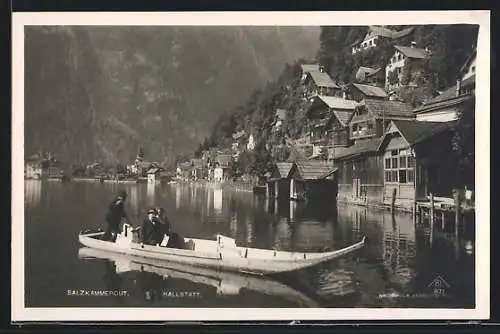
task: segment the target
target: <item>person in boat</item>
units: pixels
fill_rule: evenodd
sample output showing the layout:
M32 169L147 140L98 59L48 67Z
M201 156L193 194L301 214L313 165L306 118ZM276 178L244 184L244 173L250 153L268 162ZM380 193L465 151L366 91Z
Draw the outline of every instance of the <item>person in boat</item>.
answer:
M168 236L170 232L170 223L167 216L165 214L165 210L162 208L160 207L155 209L156 213L155 219L157 219L160 224L163 234Z
M120 233L120 224L123 218L130 223L130 221L125 211L124 205L127 197L127 193L123 190L114 201L110 204L108 208L108 212L105 219L108 225L105 233L102 240L111 241L115 241L118 233Z
M156 215L157 214L155 209L151 209L147 211L147 215L144 220L140 230L140 239L142 243L150 245L156 245L161 243L163 239L164 234L163 232L163 228Z

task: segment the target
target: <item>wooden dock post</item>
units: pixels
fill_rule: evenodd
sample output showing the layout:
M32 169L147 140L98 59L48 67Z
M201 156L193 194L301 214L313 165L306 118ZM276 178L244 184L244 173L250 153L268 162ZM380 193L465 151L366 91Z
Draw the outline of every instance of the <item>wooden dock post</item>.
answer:
M441 227L444 232L445 229L445 211L443 210L441 210Z
M455 206L455 236L458 240L459 227L460 223L460 194L458 190L455 190L453 194L454 198Z
M396 188L393 188L392 194L391 205L391 213L394 214L395 209L396 193Z
M431 228L433 228L434 224L434 197L432 193L430 193L430 220Z
M266 198L269 198L270 196L269 182L266 182Z

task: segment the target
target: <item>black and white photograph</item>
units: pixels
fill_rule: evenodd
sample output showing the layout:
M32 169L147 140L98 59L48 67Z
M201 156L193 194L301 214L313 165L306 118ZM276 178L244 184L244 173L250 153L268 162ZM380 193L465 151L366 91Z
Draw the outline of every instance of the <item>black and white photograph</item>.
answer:
M480 319L489 317L489 11L431 12L414 12L222 13L13 13L13 107L12 260L13 320L213 320L380 319Z

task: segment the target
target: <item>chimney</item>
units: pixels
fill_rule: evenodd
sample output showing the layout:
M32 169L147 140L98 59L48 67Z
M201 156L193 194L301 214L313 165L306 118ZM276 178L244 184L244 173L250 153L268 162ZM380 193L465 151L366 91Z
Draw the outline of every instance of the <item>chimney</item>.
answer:
M416 47L416 43L417 42L413 41L411 43L411 48L415 48Z
M322 66L320 66L319 69L322 74L324 71L324 67Z
M345 100L347 100L347 95L346 91L343 91L342 93L344 101Z
M457 97L460 96L461 88L461 78L457 78L456 85L456 95Z

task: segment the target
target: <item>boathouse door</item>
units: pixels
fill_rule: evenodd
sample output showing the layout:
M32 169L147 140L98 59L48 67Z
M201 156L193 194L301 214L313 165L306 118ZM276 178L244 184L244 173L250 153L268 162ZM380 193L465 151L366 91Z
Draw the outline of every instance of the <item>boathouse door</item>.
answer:
M353 198L359 198L360 196L360 179L355 178L354 180L353 178L352 194Z

